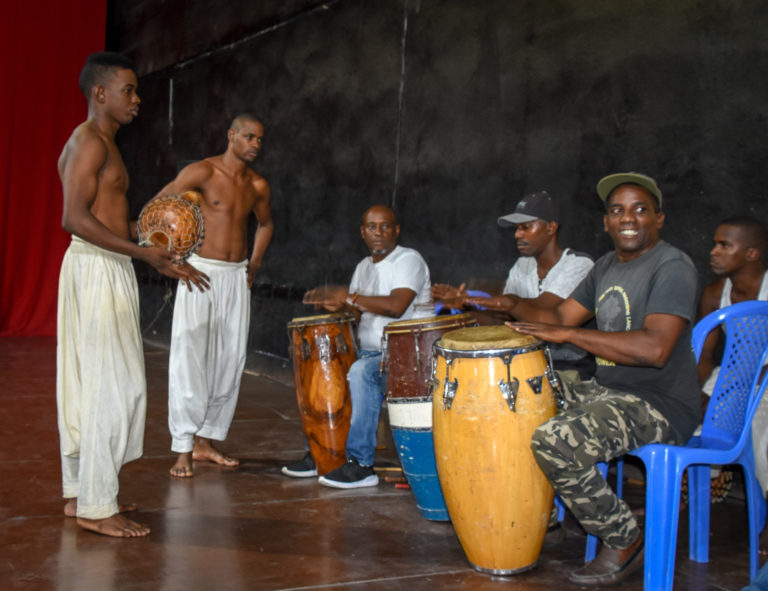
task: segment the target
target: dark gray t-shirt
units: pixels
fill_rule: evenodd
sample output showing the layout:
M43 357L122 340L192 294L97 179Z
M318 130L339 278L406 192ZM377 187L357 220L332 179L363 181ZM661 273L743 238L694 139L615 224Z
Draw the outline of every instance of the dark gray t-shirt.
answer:
M634 394L650 403L666 417L676 431L680 443L687 441L700 421L700 388L698 383L696 362L690 341L698 294L698 276L693 264L687 254L661 240L651 250L634 260L625 263L619 262L615 252L608 253L599 259L592 270L570 296L586 308L594 311L598 330L608 332L616 332L642 329L646 315L659 313L680 316L690 322L678 340L671 355L663 368L657 368L622 365L597 357L596 381L603 386Z

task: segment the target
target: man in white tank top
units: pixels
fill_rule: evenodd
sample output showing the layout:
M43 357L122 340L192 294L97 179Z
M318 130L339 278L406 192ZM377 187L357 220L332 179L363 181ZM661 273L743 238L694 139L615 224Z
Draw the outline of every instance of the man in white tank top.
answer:
M720 277L703 289L699 307L699 319L714 311L740 302L752 300L768 300L768 276L763 261L763 255L768 239L768 231L762 223L752 217L732 217L721 222L715 231L713 248L710 253L710 269ZM768 488L768 399L763 398L753 419L753 445L757 477L764 494ZM706 407L717 379L719 368L716 354L720 333L714 330L705 341L698 365L699 377L703 392L702 403Z

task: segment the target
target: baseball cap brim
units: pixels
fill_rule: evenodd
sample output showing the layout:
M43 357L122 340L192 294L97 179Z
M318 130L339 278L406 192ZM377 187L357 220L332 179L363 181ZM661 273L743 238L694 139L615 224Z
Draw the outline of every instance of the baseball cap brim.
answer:
M513 213L508 215L499 217L497 221L499 226L507 227L523 223L531 222L540 219L540 218L534 216L517 213Z
M661 207L662 201L662 195L661 191L653 178L638 173L630 172L628 173L620 173L609 175L601 179L597 185L597 193L603 201L606 201L614 189L623 184L635 184L643 187L658 199L659 207Z

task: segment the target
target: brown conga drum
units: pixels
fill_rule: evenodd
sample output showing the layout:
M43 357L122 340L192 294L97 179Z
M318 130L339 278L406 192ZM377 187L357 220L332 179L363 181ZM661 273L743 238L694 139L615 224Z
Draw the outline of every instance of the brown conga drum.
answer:
M521 334L505 326L479 326L449 332L434 344L435 368L433 382L433 432L437 469L448 512L462 546L471 564L479 571L497 575L508 575L524 571L535 566L546 533L554 492L533 457L530 446L533 431L556 413L556 399L548 379L549 371L542 342L533 337Z
M432 404L429 383L432 366L432 346L435 341L448 332L477 323L471 313L404 320L390 323L384 328L384 356L383 363L386 373L386 393L388 414L394 440L402 467L422 516L430 520L445 521L449 519L441 491L435 464L432 430Z
M326 314L292 319L287 325L291 342L291 355L293 359L296 394L304 431L311 454L321 476L346 463L345 448L351 417L351 403L348 383L346 378L348 370L357 357L353 328L355 317L350 315Z

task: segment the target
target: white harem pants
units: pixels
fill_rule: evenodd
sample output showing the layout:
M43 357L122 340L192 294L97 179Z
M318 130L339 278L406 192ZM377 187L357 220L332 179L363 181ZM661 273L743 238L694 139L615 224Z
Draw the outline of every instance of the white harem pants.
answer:
M141 457L146 414L146 386L143 346L140 332L138 288L130 257L100 248L74 236L62 262L59 283L57 331L57 401L64 498L77 498L77 516L89 519L103 519L118 513L118 475L123 464Z
M247 261L228 262L192 255L187 262L210 277L210 288L203 293L194 287L190 290L181 280L177 288L173 317L169 367L169 428L172 438L172 451L179 453L192 452L195 435L220 441L226 438L235 410L246 357L246 348L250 316L250 294L247 284Z

